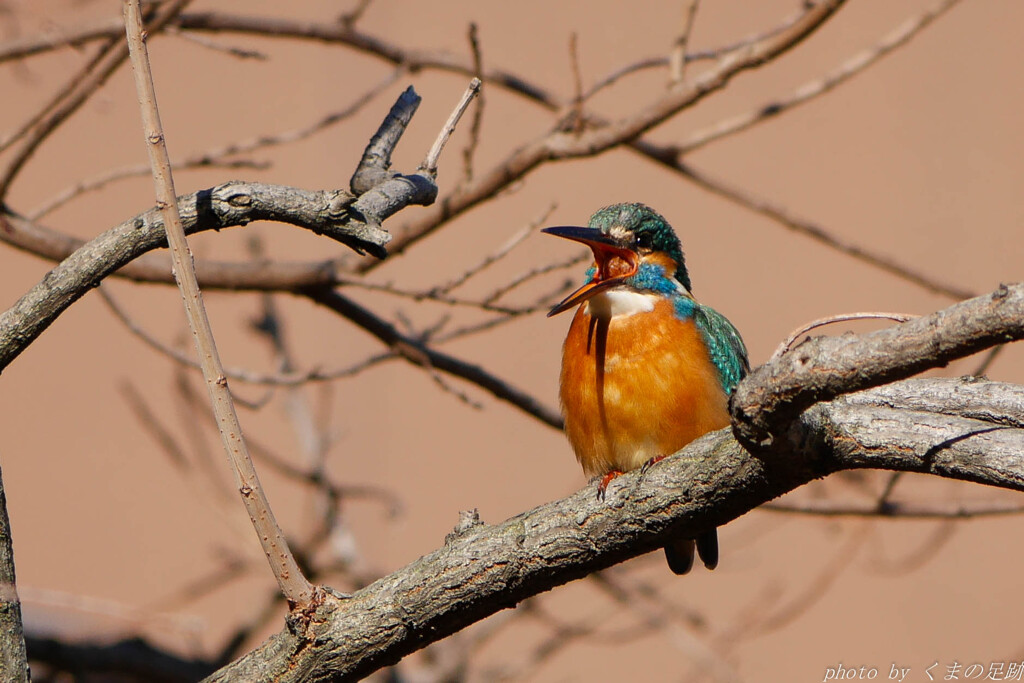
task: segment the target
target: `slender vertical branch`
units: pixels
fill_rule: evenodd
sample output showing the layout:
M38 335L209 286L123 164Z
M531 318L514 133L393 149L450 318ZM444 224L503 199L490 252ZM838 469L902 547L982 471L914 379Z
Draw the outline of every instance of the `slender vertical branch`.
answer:
M178 210L169 160L157 106L146 46L143 38L139 0L125 0L124 8L126 31L156 189L157 203L162 215L170 249L175 277L181 292L224 447L233 466L239 491L283 594L292 606L307 606L311 601L314 590L300 570L278 525L261 486L247 449L198 286L193 263Z
M477 94L477 105L474 112L470 130L470 139L463 151L464 169L464 178L468 182L473 180L473 167L475 154L479 143L484 107L484 96L482 91ZM468 37L473 59L473 77L482 83L484 78L483 64L477 24L473 21L469 27Z
M674 42L673 50L669 56L670 86L678 85L683 81L687 59L686 53L695 18L699 5L699 0L688 0L683 11L683 23L680 33Z
M450 115L424 160L420 166L420 170L425 172L432 177L436 177L438 160L446 144L469 104L480 91L482 81L478 78L473 78L470 82L457 105Z

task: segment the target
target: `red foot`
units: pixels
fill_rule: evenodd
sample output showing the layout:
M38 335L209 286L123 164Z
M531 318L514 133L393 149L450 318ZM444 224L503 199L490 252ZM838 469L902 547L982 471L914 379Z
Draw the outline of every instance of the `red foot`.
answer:
M597 493L598 500L604 501L607 487L612 480L624 473L619 470L612 470L605 474L598 486Z
M641 468L641 473L645 473L650 467L659 462L667 457L667 455L661 455L650 458Z

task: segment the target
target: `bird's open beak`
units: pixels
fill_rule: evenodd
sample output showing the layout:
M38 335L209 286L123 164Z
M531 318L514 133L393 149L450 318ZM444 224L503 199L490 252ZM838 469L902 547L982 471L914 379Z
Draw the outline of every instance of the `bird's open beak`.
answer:
M543 228L542 232L582 243L590 247L594 255L597 272L592 280L573 292L548 312L548 318L584 302L595 295L617 285L637 272L640 257L631 249L623 247L614 239L597 229L572 226Z

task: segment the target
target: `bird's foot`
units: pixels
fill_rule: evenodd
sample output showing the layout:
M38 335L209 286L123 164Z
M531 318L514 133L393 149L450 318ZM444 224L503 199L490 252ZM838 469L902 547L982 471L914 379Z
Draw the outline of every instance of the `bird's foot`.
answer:
M604 501L607 487L612 480L624 473L619 470L611 470L603 476L597 488L597 497L599 501Z
M649 468L667 457L666 455L661 455L650 458L642 465L640 469L641 474L646 473Z

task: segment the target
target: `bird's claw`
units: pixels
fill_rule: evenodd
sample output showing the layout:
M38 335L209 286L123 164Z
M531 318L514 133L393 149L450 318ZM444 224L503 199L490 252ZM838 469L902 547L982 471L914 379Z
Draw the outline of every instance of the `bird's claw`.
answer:
M667 457L666 455L660 455L651 458L648 460L641 466L640 471L641 475L646 473L649 468Z
M624 473L619 470L613 470L604 475L597 488L597 500L604 502L606 495L606 490L610 482L617 477Z

